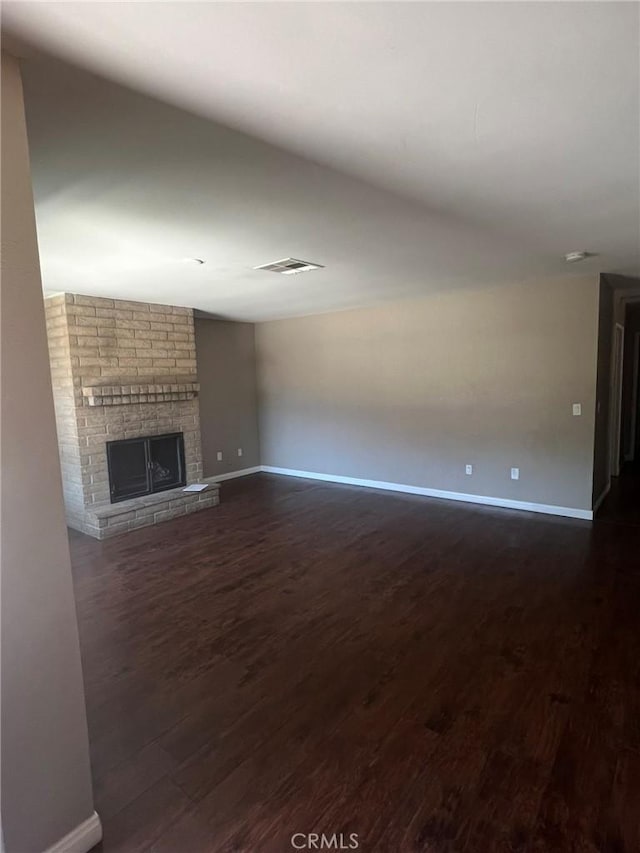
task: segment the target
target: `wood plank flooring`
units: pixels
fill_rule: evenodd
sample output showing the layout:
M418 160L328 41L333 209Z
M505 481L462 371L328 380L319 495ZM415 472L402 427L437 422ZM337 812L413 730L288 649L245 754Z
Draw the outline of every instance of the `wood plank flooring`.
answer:
M360 851L616 853L640 851L640 527L621 523L589 523L265 475L224 482L220 507L101 543L75 533L71 539L97 808L104 823L103 853L208 853L215 851L292 851L293 833L357 834Z

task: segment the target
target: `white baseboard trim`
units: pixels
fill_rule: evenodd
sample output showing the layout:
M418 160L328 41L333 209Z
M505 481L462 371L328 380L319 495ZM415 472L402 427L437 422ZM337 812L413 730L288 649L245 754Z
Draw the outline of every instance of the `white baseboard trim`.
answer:
M609 493L611 488L611 481L609 481L600 495L594 503L593 508L593 512L594 516L597 511L600 507Z
M592 520L594 511L577 508L543 504L447 491L403 484L357 478L313 472L296 470L262 465L262 472L323 481L418 495L448 500L479 504L587 520Z
M202 482L214 482L237 478L261 472L263 468L260 466L255 466L218 475L213 475L207 478L203 478Z
M44 853L87 853L102 840L103 835L101 822L98 814L94 811L92 815L53 845L48 848Z

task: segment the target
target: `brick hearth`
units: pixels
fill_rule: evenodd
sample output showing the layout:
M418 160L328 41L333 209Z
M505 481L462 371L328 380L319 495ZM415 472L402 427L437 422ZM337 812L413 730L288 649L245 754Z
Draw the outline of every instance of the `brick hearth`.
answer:
M187 484L201 480L202 470L197 372L193 313L192 309L71 294L62 294L45 299L52 379L68 526L100 538L218 504L218 486L212 483L201 495L185 495L179 489L119 503L116 508L111 504L105 442L180 431L184 436Z

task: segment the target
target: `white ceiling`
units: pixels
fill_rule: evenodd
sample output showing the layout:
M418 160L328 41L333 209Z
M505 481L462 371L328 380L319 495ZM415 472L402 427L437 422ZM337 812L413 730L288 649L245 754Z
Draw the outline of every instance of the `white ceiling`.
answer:
M604 271L640 275L639 99L640 71L639 11L637 3L49 3L3 3L3 27L21 42L79 67L33 58L25 61L24 71L44 288L187 304L222 316L253 320L336 309L451 287L467 287L551 275ZM253 271L251 267L288 256L325 264L325 269L293 276ZM561 255L580 248L599 253L597 257L568 268ZM205 257L205 266L185 264L183 257ZM126 86L91 77L82 68Z

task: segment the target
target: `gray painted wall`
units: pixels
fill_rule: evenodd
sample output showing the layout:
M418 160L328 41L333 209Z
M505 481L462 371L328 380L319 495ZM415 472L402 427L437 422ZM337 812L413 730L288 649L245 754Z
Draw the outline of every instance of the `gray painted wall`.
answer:
M2 693L2 778L1 797L2 827L6 853L41 853L93 814L93 808L84 695L53 405L19 69L15 60L2 54L2 417L1 424L2 512Z
M597 369L595 435L594 442L593 499L594 503L603 493L608 484L609 476L609 429L610 425L611 365L614 309L613 291L606 280L606 276L601 276L599 290L598 354Z
M366 309L263 323L256 327L259 382L261 461L264 465L377 480L584 509L592 507L599 281L597 275L520 283L512 286L454 292ZM582 403L582 417L572 417L573 402ZM510 467L520 467L521 480L510 480ZM463 470L466 463L474 464L474 475L468 478Z
M195 318L195 334L198 374L201 385L199 398L204 476L212 476L259 465L259 449L254 326L250 324ZM223 461L218 463L216 456L218 450L223 452ZM243 449L242 458L237 455L238 447Z

